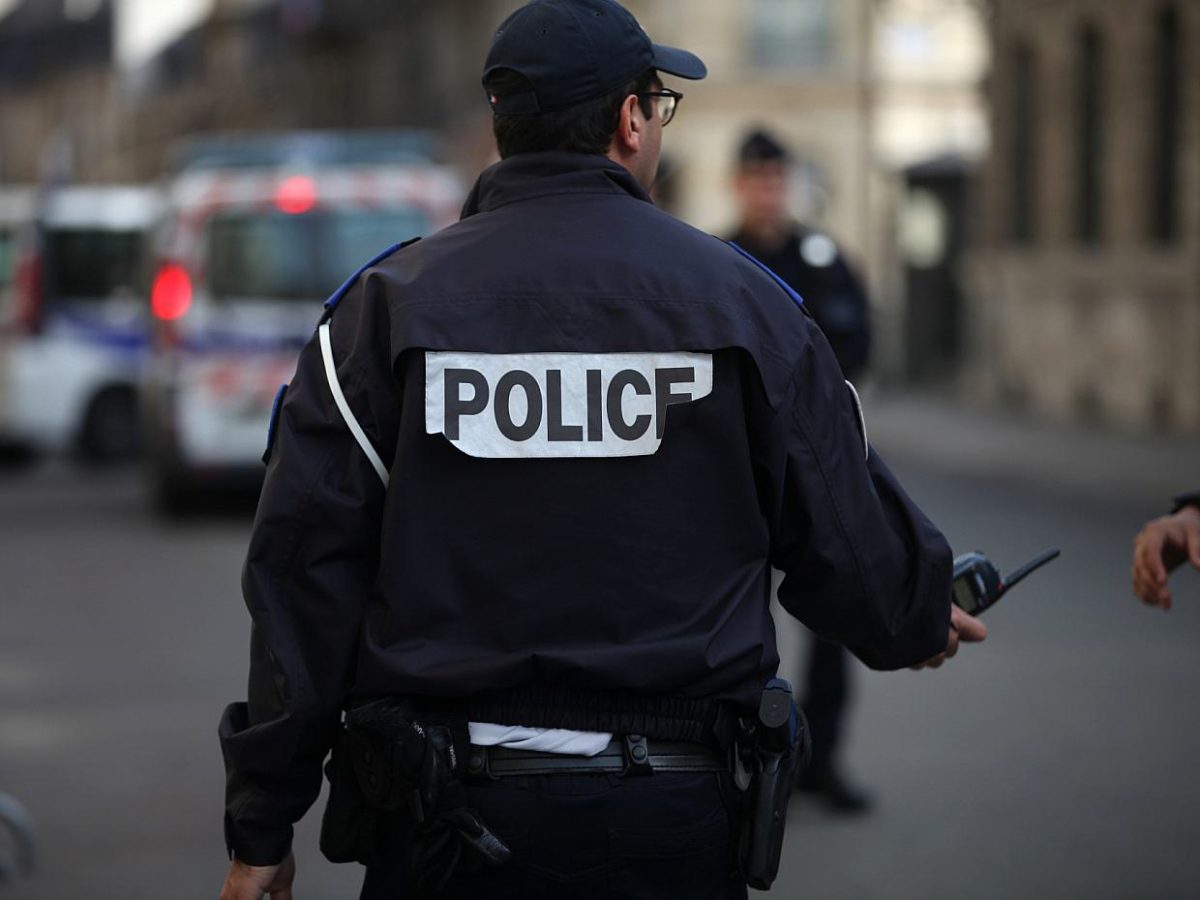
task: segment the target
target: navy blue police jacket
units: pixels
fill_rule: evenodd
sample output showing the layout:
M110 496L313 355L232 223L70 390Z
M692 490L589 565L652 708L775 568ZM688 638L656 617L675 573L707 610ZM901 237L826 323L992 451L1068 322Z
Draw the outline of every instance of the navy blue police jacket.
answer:
M819 635L842 642L870 667L890 670L919 662L944 650L949 622L951 555L946 542L868 445L857 401L821 332L793 295L754 260L655 208L628 171L600 156L550 153L513 156L482 174L457 224L373 262L334 296L328 313L332 366L346 405L386 469L378 472L352 433L334 395L319 340L309 342L276 416L265 480L243 573L244 598L253 621L248 701L228 706L219 728L227 773L226 835L231 853L251 864L274 864L289 851L293 826L318 796L322 767L346 704L383 694L463 702L473 720L702 740L694 722L712 702L751 706L779 663L770 603L772 566L782 571L781 605Z

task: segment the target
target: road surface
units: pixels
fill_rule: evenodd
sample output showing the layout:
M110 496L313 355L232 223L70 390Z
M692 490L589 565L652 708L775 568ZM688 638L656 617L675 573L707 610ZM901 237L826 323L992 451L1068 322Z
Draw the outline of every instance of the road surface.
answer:
M920 898L1190 898L1200 892L1200 714L1200 574L1177 577L1177 608L1170 615L1143 608L1129 596L1130 540L1140 521L1161 511L1164 498L1104 474L1057 490L1035 458L1024 471L1010 459L996 476L919 452L900 440L895 468L958 550L983 548L1006 568L1049 545L1061 545L1064 557L987 614L992 637L937 672L859 673L849 748L848 770L876 793L877 811L864 819L842 820L797 804L775 896L853 900ZM251 519L245 503L168 523L147 512L136 471L98 472L52 464L0 475L0 787L20 797L36 820L41 854L37 876L0 894L26 900L214 898L227 865L221 833L222 771L215 729L223 705L243 692L249 629L237 582ZM360 877L356 867L334 867L318 857L314 814L298 831L299 898L355 898ZM789 653L799 642L791 623L780 623L781 642Z

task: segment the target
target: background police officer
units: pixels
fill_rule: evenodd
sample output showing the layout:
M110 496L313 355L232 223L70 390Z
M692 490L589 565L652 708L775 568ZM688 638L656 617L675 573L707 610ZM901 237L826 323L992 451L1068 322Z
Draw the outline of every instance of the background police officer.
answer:
M757 128L746 135L739 146L734 186L740 217L739 227L730 239L760 260L798 292L828 341L847 379L858 380L868 364L870 346L869 305L860 282L830 236L794 221L788 208L789 180L792 161L789 152L768 132ZM868 797L845 779L837 758L852 687L849 658L843 645L812 636L801 682L803 707L812 731L812 757L801 778L800 789L822 798L835 812L855 813L868 809Z
M661 85L660 73L701 79L705 66L690 53L654 45L626 11L609 0L536 0L507 19L493 40L484 75L502 161L481 175L457 226L374 260L335 295L280 408L242 584L253 624L249 701L228 707L220 729L228 776L226 833L233 860L223 897L290 897L292 827L319 794L322 762L338 734L341 709L395 696L461 715L470 725L471 760L490 759L480 778L461 773L469 805L512 850L512 861L495 869L448 873L442 896L741 897L720 752L731 712L751 708L778 664L769 607L772 564L786 573L779 594L784 608L877 668L940 663L964 640L983 639L982 625L950 607L950 548L866 443L860 411L820 330L785 288L758 263L652 207L646 193L679 95ZM414 848L397 840L368 865L363 897L402 897L424 873Z

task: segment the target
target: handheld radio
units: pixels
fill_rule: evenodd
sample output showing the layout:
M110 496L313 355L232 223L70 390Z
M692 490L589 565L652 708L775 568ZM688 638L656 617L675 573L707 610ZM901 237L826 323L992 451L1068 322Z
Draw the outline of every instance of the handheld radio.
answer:
M977 616L995 604L1009 590L1031 573L1059 556L1061 550L1053 548L1038 555L1005 577L1001 577L998 568L982 553L977 551L961 555L954 559L952 590L952 601L970 615Z

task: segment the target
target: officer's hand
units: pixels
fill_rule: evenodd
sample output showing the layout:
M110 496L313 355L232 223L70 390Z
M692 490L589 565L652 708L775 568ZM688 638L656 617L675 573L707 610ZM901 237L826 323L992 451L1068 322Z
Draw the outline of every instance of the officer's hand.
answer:
M1168 573L1187 560L1195 567L1200 570L1200 509L1188 505L1175 514L1156 519L1146 524L1135 539L1132 572L1134 593L1145 603L1170 610L1172 597L1167 584Z
M220 895L220 900L261 900L264 894L268 894L271 900L292 900L292 885L295 873L294 855L289 854L282 863L274 866L256 867L234 860L231 866Z
M934 657L912 668L916 670L927 668L939 668L945 660L957 654L959 642L982 642L987 637L987 629L982 621L968 614L956 605L951 604L951 617L946 650Z

